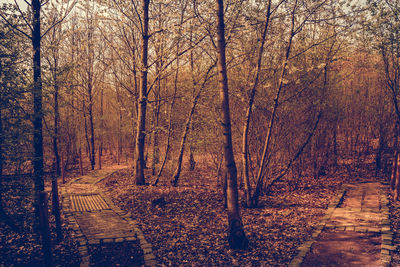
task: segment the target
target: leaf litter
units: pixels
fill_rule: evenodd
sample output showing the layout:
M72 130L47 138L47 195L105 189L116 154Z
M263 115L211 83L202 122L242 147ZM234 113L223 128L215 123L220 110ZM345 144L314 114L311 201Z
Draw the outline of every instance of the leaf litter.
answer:
M161 265L168 266L175 265L261 266L265 265L282 266L287 265L296 253L296 248L310 237L312 232L324 215L329 203L335 196L342 183L349 182L350 178L343 174L335 174L317 179L306 177L296 180L284 179L272 188L270 195L261 197L260 207L251 209L241 208L241 213L245 231L250 242L250 248L244 251L231 250L228 245L226 236L227 222L226 213L224 208L222 191L215 178L196 175L196 179L192 179L190 172L184 173L179 187L170 186L169 181L162 180L159 186L134 186L134 174L132 169L125 169L115 173L103 181L100 186L113 200L122 209L131 213L133 218L137 220L147 240L152 244L154 254ZM163 200L161 204L153 203L158 200ZM240 190L241 200L244 193Z

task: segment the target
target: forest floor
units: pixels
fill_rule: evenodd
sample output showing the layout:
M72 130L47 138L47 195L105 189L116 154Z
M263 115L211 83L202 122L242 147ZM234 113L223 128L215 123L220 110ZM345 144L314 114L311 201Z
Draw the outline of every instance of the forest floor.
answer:
M162 177L158 186L133 186L133 170L129 168L119 170L98 184L101 188L121 209L131 213L152 247L157 260L160 264L169 266L173 265L252 266L287 266L297 253L297 247L308 240L324 216L329 204L336 196L343 183L352 183L382 181L387 179L374 177L368 172L355 172L351 174L340 170L317 179L306 177L295 179L286 178L275 184L269 195L261 197L261 207L253 209L242 208L241 213L247 236L250 241L250 249L245 251L237 251L229 249L226 238L227 219L222 199L221 188L215 175L198 161L197 171L183 173L178 187L172 187L166 175ZM27 180L6 181L7 186L4 195L8 215L21 225L21 232L16 233L0 221L0 265L11 266L39 266L41 262L40 243L31 228L33 216L30 194L26 189L32 184ZM56 266L79 266L79 257L78 246L68 225L64 225L64 240L58 244L53 244ZM390 219L393 231L394 246L400 245L400 205L390 200ZM392 255L394 267L400 265L400 253L396 249ZM98 266L117 256L113 248L108 255ZM149 172L147 174L149 182L153 182ZM101 258L102 253L93 252ZM128 250L120 246L121 252Z
M30 177L14 177L3 181L3 193L2 191L4 209L6 214L14 223L18 227L17 231L12 230L0 217L0 266L43 266L43 256L41 250L41 244L40 237L33 228L34 223L33 190L33 179ZM49 209L50 231L52 234L53 262L55 266L79 266L80 259L78 251L78 247L72 230L69 226L67 222L63 219L63 238L61 242L56 242L55 227L55 219ZM49 197L49 204L51 203Z
M250 244L250 249L245 251L238 251L230 250L226 238L227 220L222 198L221 189L216 178L206 172L187 172L182 177L177 188L171 186L169 180L162 180L159 186L138 187L132 184L133 171L128 169L118 172L101 182L103 189L121 209L131 212L138 222L146 237L153 247L153 252L160 263L167 266L201 264L215 266L287 266L297 253L297 247L310 238L313 232L324 216L329 204L336 196L342 184L349 183L370 182L380 180L367 174L360 177L338 172L317 179L306 177L299 179L284 179L280 182L275 184L270 194L262 197L260 208L250 209L242 208L242 218Z

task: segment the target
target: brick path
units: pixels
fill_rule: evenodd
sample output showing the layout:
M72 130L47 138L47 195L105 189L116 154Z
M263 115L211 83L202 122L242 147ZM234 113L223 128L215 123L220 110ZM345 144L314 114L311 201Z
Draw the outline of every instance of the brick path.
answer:
M364 183L353 185L344 185L333 202L329 206L325 216L320 224L315 230L310 240L306 242L298 248L298 253L288 266L390 266L391 256L391 251L395 249L392 239L393 235L390 227L388 201L386 194L386 187L380 183Z
M118 207L106 196L99 189L96 184L107 177L115 171L115 169L105 169L74 179L63 187L61 189L63 201L63 211L74 231L76 240L79 242L79 251L82 259L81 263L81 267L90 265L90 258L88 245L93 245L107 243L115 243L138 240L143 251L145 266L156 266L157 263L150 244L146 240L136 221L131 218L131 214L123 211Z

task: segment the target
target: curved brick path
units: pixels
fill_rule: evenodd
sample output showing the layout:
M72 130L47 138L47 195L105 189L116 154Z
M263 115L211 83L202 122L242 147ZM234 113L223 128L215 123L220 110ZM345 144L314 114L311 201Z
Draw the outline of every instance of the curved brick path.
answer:
M82 259L81 263L81 267L90 265L90 256L88 250L88 245L92 245L106 243L115 243L138 240L143 251L145 266L156 266L157 264L151 246L146 240L142 232L137 225L136 221L131 218L131 214L123 211L113 204L111 200L100 191L96 184L110 175L118 169L110 168L93 172L93 173L74 179L61 188L64 213L75 232L75 237L79 243L79 251Z
M393 234L390 227L388 201L386 193L386 186L379 183L363 183L352 185L343 185L335 200L330 205L323 220L313 233L311 239L299 247L297 255L288 266L390 266L391 258L391 251L395 249L392 239Z

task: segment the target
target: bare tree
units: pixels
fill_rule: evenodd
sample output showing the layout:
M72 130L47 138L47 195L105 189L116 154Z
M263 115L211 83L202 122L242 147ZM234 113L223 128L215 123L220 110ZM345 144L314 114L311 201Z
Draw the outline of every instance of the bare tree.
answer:
M241 219L238 201L237 174L237 170L235 162L232 144L231 121L230 117L228 81L226 65L225 46L226 45L225 38L224 11L224 5L223 0L217 0L217 53L218 61L217 65L218 69L218 82L220 94L221 108L221 121L223 133L224 155L225 172L227 184L227 210L229 226L228 233L228 240L231 248L236 249L245 249L248 245L248 241L244 231L243 224Z
M136 137L135 162L136 160L135 169L136 173L135 180L136 185L144 185L145 183L144 170L145 166L144 149L146 132L145 134L146 124L146 113L148 89L147 88L148 60L148 51L149 29L149 8L150 0L142 0L142 8L141 29L142 33L141 56L141 66L139 98L138 99L139 103L138 107L137 128Z

